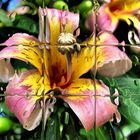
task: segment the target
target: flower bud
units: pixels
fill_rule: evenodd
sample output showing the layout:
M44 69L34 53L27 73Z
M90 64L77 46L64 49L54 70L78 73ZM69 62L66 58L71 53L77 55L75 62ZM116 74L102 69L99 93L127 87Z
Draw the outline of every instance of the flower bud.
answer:
M66 3L63 1L56 1L53 5L54 8L62 10L68 10L68 6L67 3Z

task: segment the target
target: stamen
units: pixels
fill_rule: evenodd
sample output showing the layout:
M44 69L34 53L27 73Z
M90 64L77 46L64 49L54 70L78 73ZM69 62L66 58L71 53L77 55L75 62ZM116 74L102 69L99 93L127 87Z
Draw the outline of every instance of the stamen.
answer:
M72 57L71 59L71 53L67 52L66 54L67 60L67 81L69 81L71 77L72 73L72 62L71 64L72 60L71 61Z

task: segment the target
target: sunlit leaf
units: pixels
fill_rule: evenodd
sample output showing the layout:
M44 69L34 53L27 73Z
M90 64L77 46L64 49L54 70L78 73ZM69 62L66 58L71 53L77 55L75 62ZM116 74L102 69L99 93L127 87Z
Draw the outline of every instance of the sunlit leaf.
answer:
M27 31L31 33L38 33L37 21L36 23L33 19L28 17L24 15L17 15L16 18L15 22L14 20L15 27L26 30Z
M48 120L46 131L45 137L46 139L44 140L49 140L47 139L52 140L59 140L60 138L60 131L59 127L60 127L59 119L57 115L54 115L49 119Z
M120 77L114 78L107 78L99 77L112 89L113 87L113 89L117 88L119 90L120 96L119 100L120 102L119 110L121 114L127 118L129 120L140 125L140 118L139 120L140 112L140 100L139 102L140 96L140 79L136 77L130 77L130 75L125 75Z
M12 26L14 24L12 22L6 14L6 12L4 10L0 9L0 22L1 22L6 26Z
M123 139L128 137L135 132L138 132L136 131L140 130L140 125L137 124L130 121L129 122L124 124L125 125L120 126L120 129L117 133L116 131L117 140L125 140Z

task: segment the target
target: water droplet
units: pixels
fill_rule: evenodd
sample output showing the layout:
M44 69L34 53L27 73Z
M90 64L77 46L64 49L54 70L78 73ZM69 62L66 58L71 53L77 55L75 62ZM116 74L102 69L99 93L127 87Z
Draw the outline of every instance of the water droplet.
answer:
M14 133L17 134L21 134L22 133L22 129L21 128L17 126L14 130Z
M25 95L27 99L30 99L31 97L29 93L26 93Z
M3 91L4 90L3 87L0 87L0 90Z
M38 126L40 123L41 122L36 122L36 126Z
M23 116L25 116L27 112L28 111L24 111Z
M134 80L134 83L137 87L139 85L139 81L138 80Z
M48 109L50 113L53 112L53 108L49 107Z
M53 119L50 124L51 125L55 124L54 123Z
M29 125L25 125L25 128L29 127L27 126Z

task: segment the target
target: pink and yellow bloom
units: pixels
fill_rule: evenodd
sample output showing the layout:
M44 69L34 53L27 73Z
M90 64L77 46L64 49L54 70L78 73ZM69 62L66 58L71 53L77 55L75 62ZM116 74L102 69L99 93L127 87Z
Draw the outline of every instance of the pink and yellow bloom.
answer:
M16 73L15 75L8 85L6 91L7 96L5 98L6 102L10 109L17 117L22 124L25 129L31 130L38 126L41 120L43 111L42 107L43 97L45 100L46 120L50 113L48 109L53 107L54 103L50 101L50 99L59 98L63 99L70 107L76 114L86 130L90 130L93 127L95 119L95 112L96 114L96 126L98 127L108 121L112 118L114 113L117 113L117 105L113 104L110 99L110 94L109 89L104 83L96 81L96 94L95 96L93 80L89 79L81 78L79 77L88 71L93 67L94 63L94 47L85 47L80 50L80 52L74 52L71 56L71 60L68 59L67 54L61 54L58 50L58 46L57 41L60 34L63 30L63 23L65 23L65 32L73 34L79 23L79 15L67 11L63 11L54 9L41 9L40 7L39 14L40 12L41 24L44 20L44 16L46 19L46 32L44 33L44 27L42 23L41 29L40 40L39 40L32 36L25 34L19 33L15 34L5 42L3 44L7 46L0 53L0 59L7 58L14 58L22 60L30 63L35 66L36 69L28 70L20 74L19 77ZM113 55L103 55L103 59L101 53L102 47L97 52L98 58L97 56L98 68L102 68L104 62L107 62L106 57L110 56L109 60ZM126 55L116 48L115 49L120 55L119 59L127 58L128 59ZM55 95L56 88L60 93L60 95ZM105 49L102 50L109 53L113 53ZM95 110L95 97L96 99L96 113ZM104 43L106 41L102 35L103 41ZM113 59L114 62L118 59ZM125 72L129 69L125 70Z
M106 30L111 31L113 32L116 28L119 22L119 20L123 20L127 22L130 26L131 22L133 22L135 28L139 30L140 32L140 19L139 15L140 7L140 1L138 0L110 0L110 2L108 2L102 5L99 10L97 19L99 30Z

